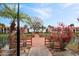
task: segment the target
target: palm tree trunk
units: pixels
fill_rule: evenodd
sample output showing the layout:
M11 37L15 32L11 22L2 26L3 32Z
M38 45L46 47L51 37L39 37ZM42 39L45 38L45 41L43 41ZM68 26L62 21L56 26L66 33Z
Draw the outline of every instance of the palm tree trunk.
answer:
M9 48L12 49L14 48L12 44L10 43L13 42L14 38L14 35L11 35L15 32L13 32L15 29L15 24L16 26L15 21L16 20L13 20L10 26L9 38L10 44L9 43ZM12 37L13 37L13 38L12 39Z
M10 32L13 32L16 28L15 27L16 23L15 25L15 20L13 20L10 27Z

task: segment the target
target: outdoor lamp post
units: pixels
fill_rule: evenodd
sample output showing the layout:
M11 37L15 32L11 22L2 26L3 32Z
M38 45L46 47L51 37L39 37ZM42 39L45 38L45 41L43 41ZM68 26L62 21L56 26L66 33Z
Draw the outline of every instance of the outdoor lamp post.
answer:
M17 56L20 56L20 24L19 13L19 4L18 2L17 13Z

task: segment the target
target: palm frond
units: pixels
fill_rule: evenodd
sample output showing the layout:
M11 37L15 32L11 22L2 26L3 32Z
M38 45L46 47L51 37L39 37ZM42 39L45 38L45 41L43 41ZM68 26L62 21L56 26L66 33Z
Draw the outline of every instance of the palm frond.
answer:
M26 14L22 13L20 13L19 17L20 15L20 18L21 22L22 21L30 24L32 22L31 17Z
M0 15L0 17L8 18L14 20L18 19L17 18L17 17L16 4L11 4L13 5L7 4L1 4ZM32 23L31 18L30 16L22 12L20 12L19 15L19 19L23 22L30 24Z

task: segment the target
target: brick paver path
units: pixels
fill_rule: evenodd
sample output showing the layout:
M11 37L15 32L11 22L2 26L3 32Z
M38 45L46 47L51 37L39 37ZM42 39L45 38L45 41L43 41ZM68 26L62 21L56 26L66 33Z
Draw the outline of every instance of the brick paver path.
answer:
M28 56L51 56L52 55L48 49L49 48L45 47L45 38L43 37L39 37L39 35L37 33L33 39L32 37L32 46L29 52Z
M44 37L40 37L37 35L33 38L32 39L32 47L34 47L45 46L45 38Z

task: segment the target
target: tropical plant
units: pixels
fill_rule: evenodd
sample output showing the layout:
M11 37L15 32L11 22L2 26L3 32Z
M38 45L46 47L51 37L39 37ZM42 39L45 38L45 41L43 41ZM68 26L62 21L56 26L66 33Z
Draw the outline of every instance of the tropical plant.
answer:
M16 26L15 22L17 18L17 4L0 4L0 17L2 17L7 18L12 20L10 27L10 32L14 31L15 30L15 26ZM31 18L26 14L22 12L19 12L19 19L23 22L28 22L26 23L30 24Z

